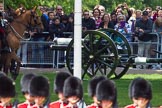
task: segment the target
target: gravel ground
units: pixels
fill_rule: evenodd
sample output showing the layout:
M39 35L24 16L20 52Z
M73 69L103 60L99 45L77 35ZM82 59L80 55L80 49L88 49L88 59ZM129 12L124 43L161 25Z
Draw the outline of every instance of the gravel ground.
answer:
M21 67L20 70L20 72L24 72L22 73L27 72L36 72L40 73L45 72L51 72L64 71L68 71L68 69L66 68L58 68L60 69L52 68L33 68L25 67ZM146 69L138 69L132 68L131 70L130 68L126 74L153 74L157 73L158 74L162 74L162 70L158 70Z

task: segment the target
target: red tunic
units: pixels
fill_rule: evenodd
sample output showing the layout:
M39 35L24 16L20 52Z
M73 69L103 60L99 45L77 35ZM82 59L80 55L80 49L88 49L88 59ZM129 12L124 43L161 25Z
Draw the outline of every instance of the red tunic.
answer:
M56 101L51 103L50 102L49 108L61 108L62 105L64 107L68 104L60 101Z
M12 105L11 104L7 106L4 106L0 105L0 108L12 108Z
M33 104L26 102L18 104L18 107L16 108L29 108L33 106Z
M87 108L102 108L102 107L95 104L90 104L92 105L88 105Z
M123 108L136 108L136 105L135 107L132 103L131 105L128 105Z

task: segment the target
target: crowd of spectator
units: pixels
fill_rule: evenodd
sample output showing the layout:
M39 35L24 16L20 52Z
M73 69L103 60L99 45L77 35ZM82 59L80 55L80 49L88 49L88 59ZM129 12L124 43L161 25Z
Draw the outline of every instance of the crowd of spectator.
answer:
M151 32L156 32L161 33L162 25L162 9L160 6L156 6L156 10L154 10L150 7L147 7L142 10L136 9L128 6L127 3L122 3L117 6L113 11L109 13L107 12L106 11L105 7L101 5L96 5L93 10L83 10L82 15L82 29L83 31L90 30L94 30L103 28L105 29L110 28L116 30L124 35L128 41L129 42L139 42L137 50L134 50L133 54L138 54L138 56L144 57L151 57L156 55L149 52L151 52L150 48L156 48L151 46L150 42L152 42L156 36L150 35ZM41 18L46 31L50 33L49 37L47 39L48 41L54 39L54 37L60 37L58 38L64 37L68 37L72 35L63 34L63 32L74 32L74 13L66 14L62 6L58 5L55 9L48 8L42 6L40 9L42 13L42 14ZM137 68L148 68L145 66L141 66L141 65Z

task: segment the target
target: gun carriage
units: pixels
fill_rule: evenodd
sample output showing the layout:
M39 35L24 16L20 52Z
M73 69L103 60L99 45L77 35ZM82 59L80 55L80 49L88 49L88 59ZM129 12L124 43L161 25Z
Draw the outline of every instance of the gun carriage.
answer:
M105 75L109 78L113 78L118 79L122 77L128 70L130 66L131 66L135 63L158 63L162 62L162 59L157 59L142 57L136 57L138 56L132 54L130 45L124 35L112 29L101 29L99 30L92 30L83 32L82 37L82 71L82 78L84 78L86 74L87 76L92 77L96 75ZM74 42L72 38L65 38L59 39L61 38L56 38L53 45L51 45L51 49L56 50L62 50L66 51L66 65L69 71L73 74L73 64L74 46Z

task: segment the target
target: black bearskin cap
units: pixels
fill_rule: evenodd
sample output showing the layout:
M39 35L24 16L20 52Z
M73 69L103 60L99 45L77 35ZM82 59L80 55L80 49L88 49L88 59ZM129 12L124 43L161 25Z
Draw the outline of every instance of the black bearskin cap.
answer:
M79 78L72 76L70 77L68 77L65 81L63 89L63 93L66 98L70 97L71 96L76 96L81 99L82 99L83 95L83 89L81 81Z
M114 102L113 103L112 107L113 105L113 107L116 106L117 102L117 92L116 87L114 82L108 79L107 80L103 80L97 84L96 92L96 96L98 101L107 100Z
M54 81L54 89L55 93L59 93L59 92L63 93L63 89L64 83L67 78L71 76L71 74L67 72L59 72L59 74L58 72Z
M95 96L96 94L96 88L98 83L103 80L106 80L107 78L103 76L95 76L94 78L90 80L88 87L88 92L91 97Z
M135 78L130 84L129 89L129 95L131 99L134 98L139 98L140 97L145 98L149 100L153 99L152 98L152 92L151 85L148 81L143 78L137 77L139 78Z
M22 93L29 93L29 86L31 79L35 76L37 76L33 73L29 73L24 75L23 75L20 82L21 88Z
M29 93L32 97L33 96L48 97L49 95L49 84L48 79L42 76L36 76L33 78L32 79L29 86Z
M6 76L1 76L0 79L0 97L14 97L16 93L15 88L15 86L12 80Z

